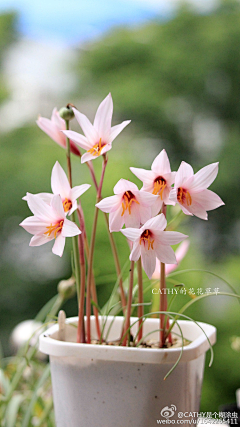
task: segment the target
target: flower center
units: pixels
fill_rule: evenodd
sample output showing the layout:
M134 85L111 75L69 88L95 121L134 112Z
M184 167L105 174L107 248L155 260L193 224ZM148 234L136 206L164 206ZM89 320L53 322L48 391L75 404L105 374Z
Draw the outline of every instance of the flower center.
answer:
M154 181L154 188L152 194L157 195L157 194L161 196L161 200L162 198L163 192L166 187L167 186L166 181L163 177L159 176Z
M143 240L144 244L145 244L145 240L147 242L148 246L148 251L151 247L151 249L155 249L153 247L154 239L152 238L152 234L150 230L148 230L148 229L144 231L141 236L140 241L140 246Z
M183 205L186 202L189 207L192 203L192 199L190 193L185 189L181 187L179 187L178 190L177 199L179 203Z
M122 205L123 210L121 215L122 217L127 209L128 209L130 215L131 213L131 206L133 202L139 204L139 203L136 199L134 195L131 191L126 191L123 196L123 200Z
M89 153L95 156L97 156L101 155L101 152L103 148L106 144L104 143L102 143L101 138L100 138L99 142L94 145L91 149L86 152L90 152Z
M65 212L68 212L72 207L72 201L66 198L65 199L63 202L63 207Z
M51 234L53 231L54 233L54 237L56 240L57 234L57 233L61 232L63 226L63 222L65 221L62 220L58 222L55 224L53 226L51 222L51 225L46 227L47 231L43 234L46 234L49 238Z

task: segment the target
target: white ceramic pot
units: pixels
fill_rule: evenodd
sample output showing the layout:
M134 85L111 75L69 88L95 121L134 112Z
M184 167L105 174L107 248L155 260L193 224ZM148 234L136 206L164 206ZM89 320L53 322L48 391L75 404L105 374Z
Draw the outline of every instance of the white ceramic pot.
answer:
M40 336L40 350L50 356L54 403L57 427L151 427L161 423L157 420L165 420L167 424L171 420L180 420L179 413L185 413L184 420L192 419L199 410L201 390L205 358L205 353L209 348L209 344L201 329L193 322L183 320L178 322L183 332L184 337L193 342L184 347L181 360L176 368L164 382L164 377L177 360L181 350L180 348L166 349L133 348L125 347L76 343L76 327L70 324L77 324L77 318L71 318L66 320L66 341L58 341L58 324L54 325L46 332ZM119 338L122 326L123 318L116 316L108 339L113 340ZM216 342L216 330L213 326L199 322L212 344ZM159 328L159 319L147 319L144 324L144 335ZM92 316L92 336L96 336L94 319ZM153 332L147 339L158 338L158 332ZM107 320L107 328L113 319L110 315ZM176 324L172 330L179 334L179 330ZM138 324L131 329L136 333ZM136 319L132 318L131 323Z

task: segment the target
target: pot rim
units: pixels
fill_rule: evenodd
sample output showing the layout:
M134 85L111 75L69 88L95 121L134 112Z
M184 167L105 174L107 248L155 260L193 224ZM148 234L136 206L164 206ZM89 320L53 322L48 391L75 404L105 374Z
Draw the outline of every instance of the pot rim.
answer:
M39 350L44 353L50 356L63 357L72 357L99 360L118 361L146 363L175 363L181 353L181 348L168 348L164 349L152 348L143 348L90 344L80 344L75 342L63 341L59 341L57 337L58 333L58 324L56 323L39 336ZM216 341L216 327L202 322L196 322L185 320L178 320L178 323L182 330L184 337L193 341L188 345L183 347L180 363L196 359L206 352L210 347L208 338L212 346ZM111 333L114 333L114 329L120 330L123 320L123 316L108 316L107 321L109 325L114 318ZM144 335L149 331L158 327L159 319L147 318L144 323ZM78 317L66 318L66 333L72 328L70 324L77 323ZM94 327L94 316L91 316L92 329ZM175 324L173 331L179 332L178 328ZM130 322L134 322L138 318L132 317ZM206 332L207 338L198 325ZM74 331L76 335L76 327ZM103 317L99 316L100 320Z

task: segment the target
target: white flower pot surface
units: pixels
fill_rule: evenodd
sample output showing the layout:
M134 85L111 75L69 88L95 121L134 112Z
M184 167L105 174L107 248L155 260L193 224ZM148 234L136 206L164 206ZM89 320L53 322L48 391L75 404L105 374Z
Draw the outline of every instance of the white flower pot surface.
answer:
M66 322L66 341L58 341L58 324L53 326L40 336L40 350L50 356L55 414L57 427L150 427L158 425L160 420L167 424L171 420L180 420L179 412L186 414L181 422L194 418L199 410L201 390L205 358L205 354L209 347L208 340L196 323L184 320L178 321L185 338L191 341L190 345L185 346L180 362L168 378L164 382L164 377L178 359L181 348L166 349L126 347L76 343L76 328L77 318L68 318ZM113 320L108 340L118 339L121 333L123 318L108 316L105 331ZM213 326L199 322L212 345L216 342L216 330ZM149 319L144 322L144 335L159 328L159 319ZM92 338L96 338L94 317L91 317ZM160 332L152 332L146 339L158 339ZM133 336L137 332L138 323L132 327ZM173 329L179 336L179 329L176 324ZM138 319L131 317L131 323Z

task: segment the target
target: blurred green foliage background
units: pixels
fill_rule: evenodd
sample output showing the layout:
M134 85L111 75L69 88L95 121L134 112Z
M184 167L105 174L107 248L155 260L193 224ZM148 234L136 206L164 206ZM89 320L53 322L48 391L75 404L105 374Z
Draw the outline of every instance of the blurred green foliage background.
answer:
M81 105L88 103L95 106L111 91L114 103L114 124L130 118L133 122L114 143L114 147L109 154L109 163L103 188L103 197L112 195L112 188L121 177L142 185L129 170L130 166L149 169L154 158L164 147L170 158L172 169L176 170L182 160L191 163L195 171L209 163L220 161L219 174L211 189L219 194L227 205L209 213L209 222L195 218L185 218L178 230L189 234L191 239L190 250L180 268L189 268L211 270L230 282L240 294L240 270L239 266L240 224L239 220L240 196L239 190L240 172L239 164L240 156L240 6L238 1L222 1L211 14L199 15L188 6L182 6L171 21L161 22L157 20L139 28L115 28L102 38L79 49L79 59L74 70L78 78L78 86L66 101L75 104L81 111ZM61 260L51 253L51 245L38 248L28 248L30 236L17 225L30 214L27 204L21 199L27 191L34 193L51 191L50 182L51 170L57 159L66 171L65 153L33 123L1 135L1 211L0 232L1 250L0 271L0 328L2 345L6 356L10 351L8 343L10 330L20 321L34 317L43 304L55 294L58 280L70 277L70 242ZM186 314L196 319L214 324L218 329L218 340L215 349L215 361L210 369L206 368L201 410L215 412L221 404L235 400L235 391L240 385L240 355L231 348L230 338L235 335L240 336L240 313L238 300L216 296L197 303ZM104 304L116 279L114 265L102 214L99 223L94 263L100 304ZM179 276L179 281L184 283L190 288L218 288L222 291L230 291L224 283L206 273L190 273ZM0 15L0 76L2 59L6 48L17 38L15 14ZM90 236L95 200L94 186L81 198L86 218L88 236ZM74 184L91 183L87 168L74 157ZM122 266L128 257L128 248L123 236L115 233ZM77 304L75 299L65 305L68 317L77 313ZM8 94L2 79L0 85L0 102L7 98ZM99 178L101 168L101 158L93 162ZM176 303L176 308L190 299L181 295ZM74 129L79 130L75 122ZM152 299L149 292L147 299Z

